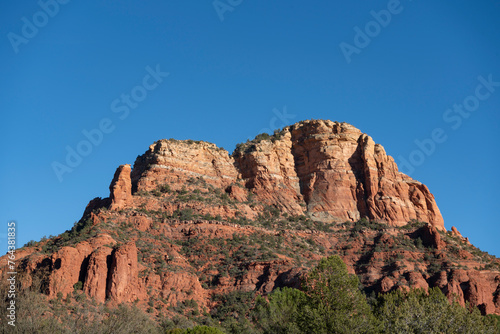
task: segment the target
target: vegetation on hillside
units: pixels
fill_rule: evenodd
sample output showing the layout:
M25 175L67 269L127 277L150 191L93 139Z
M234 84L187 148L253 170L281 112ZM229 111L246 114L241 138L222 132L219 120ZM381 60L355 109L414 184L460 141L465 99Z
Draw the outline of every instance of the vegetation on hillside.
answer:
M263 141L269 141L274 143L275 141L280 140L285 132L285 130L278 129L274 131L273 135L269 135L268 133L262 133L258 135L252 140L248 140L244 143L237 143L234 153L233 151L233 156L242 153L248 153L252 152L256 150L259 143Z
M494 316L482 317L477 309L449 303L439 289L430 289L428 294L420 290L411 290L412 284L407 273L419 273L427 279L453 269L500 269L500 262L494 257L465 242L462 237L439 231L445 249L438 250L419 233L426 223L413 221L402 227L396 227L364 219L354 222L337 223L317 221L306 215L289 215L278 208L254 200L252 192L237 183L247 197L238 203L227 190L214 187L199 177L192 177L183 185L157 183L153 190L136 193L137 207L113 211L103 207L84 217L71 229L56 237L43 238L40 242L30 241L25 247L33 247L34 255L49 259L53 252L103 234L109 235L117 243L103 245L114 249L133 240L138 248L139 278L146 279L150 274L161 275L183 271L195 276L211 300L203 307L192 291L178 291L171 287L171 295L185 295L172 303L157 291L148 289L148 299L133 305L123 305L115 310L91 300L82 290L83 282L76 283L74 294L50 300L44 295L49 279L49 260L45 261L33 277L40 280L39 287L26 290L19 295L19 333L32 332L77 333L289 333L499 333ZM300 289L284 288L263 296L261 289L220 294L221 281L236 286L249 279L248 274L254 265L283 266L289 266L278 269L282 272L291 266L309 272ZM373 285L360 286L374 270L391 277L394 292L379 296L373 293ZM242 205L247 205L259 213L250 219L243 214ZM359 277L349 274L339 255L348 260ZM211 235L205 232L226 224L225 233ZM145 225L140 230L132 217L140 217ZM264 140L272 140L270 136L261 136L252 145ZM224 210L234 214L223 217L216 213ZM21 260L19 268L24 269L28 263ZM472 266L462 259L474 260ZM24 310L22 302L32 307Z
M0 327L2 332L23 333L156 333L185 334L252 333L266 334L337 333L500 333L500 316L482 316L477 309L469 306L462 307L456 302L450 303L439 289L431 288L427 294L424 290L396 291L373 298L367 298L360 289L358 278L354 275L348 274L346 266L337 255L322 259L307 275L301 289L284 288L276 290L266 297L256 295L252 292L237 291L213 297L217 305L210 313L204 313L190 319L182 317L164 318L157 324L135 306L122 305L113 309L94 302L75 290L74 294L81 296L78 300L57 298L49 301L34 288L21 290L17 297L17 320L14 329L3 318ZM3 283L0 293L6 297L8 287ZM2 310L7 308L7 301L3 297L0 301Z

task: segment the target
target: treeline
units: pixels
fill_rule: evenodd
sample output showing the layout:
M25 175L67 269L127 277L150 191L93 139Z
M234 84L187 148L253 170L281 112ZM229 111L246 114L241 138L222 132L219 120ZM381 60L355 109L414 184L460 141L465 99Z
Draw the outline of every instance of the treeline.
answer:
M321 260L318 266L309 273L302 290L285 288L271 293L267 301L262 298L258 298L254 311L254 322L261 333L384 333L500 333L499 316L482 316L477 308L468 305L464 308L455 302L451 304L439 288L430 288L428 293L423 290L412 290L408 292L396 291L369 300L359 288L359 282L356 276L348 274L346 266L338 256L332 256Z
M16 327L9 326L4 315L0 323L1 333L97 333L127 334L132 333L205 334L234 333L262 334L337 333L488 333L500 334L500 317L492 315L482 316L477 308L467 305L463 307L455 302L451 303L438 288L432 288L428 291L414 290L407 292L397 291L375 297L367 298L362 291L357 276L349 274L343 261L336 255L321 260L317 266L309 272L300 289L285 288L276 290L266 297L256 296L250 292L234 292L217 298L218 306L209 313L190 319L181 316L154 321L145 313L134 306L123 305L113 310L82 297L73 303L67 304L59 298L47 302L46 298L37 291L25 290L17 297ZM1 299L1 313L5 314L7 299ZM6 296L6 287L2 287L2 296Z

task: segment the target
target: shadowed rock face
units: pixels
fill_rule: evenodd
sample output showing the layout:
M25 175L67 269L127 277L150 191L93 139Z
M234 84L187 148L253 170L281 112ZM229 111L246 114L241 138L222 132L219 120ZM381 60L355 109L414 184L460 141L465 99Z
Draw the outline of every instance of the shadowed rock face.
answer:
M217 148L214 144L202 142L173 141L161 140L152 145L145 154L137 158L132 173L132 188L136 191L154 189L158 183L181 184L193 177L201 177L216 187L225 188L234 183L242 183L256 195L260 201L276 206L291 214L299 215L308 212L318 219L326 221L355 221L363 217L373 219L393 225L403 225L413 219L427 222L439 229L444 230L443 220L433 196L426 186L399 172L393 158L387 155L381 145L375 144L372 138L349 124L326 121L306 121L287 127L271 140L263 140L253 145L247 145L230 156L225 150Z

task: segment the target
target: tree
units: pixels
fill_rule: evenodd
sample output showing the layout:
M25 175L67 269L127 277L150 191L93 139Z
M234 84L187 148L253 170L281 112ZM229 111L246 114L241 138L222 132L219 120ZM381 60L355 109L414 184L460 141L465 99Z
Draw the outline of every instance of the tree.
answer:
M248 319L247 316L253 306L254 292L234 291L227 294L213 296L213 300L218 302L218 305L211 311L211 315L215 320L220 322L220 325L224 328L227 333L243 334L247 333L251 333L252 325Z
M257 299L254 311L254 317L256 325L266 334L289 334L302 333L296 321L302 308L307 303L307 298L303 291L287 287L275 290L269 297L269 302L259 296Z
M379 304L376 308L376 315L382 324L383 332L396 333L498 333L493 321L488 318L481 315L478 309L467 304L465 308L455 302L450 303L446 297L438 287L429 289L428 293L424 290L420 289L412 290L408 292L396 291L380 296Z
M359 288L359 281L357 277L348 273L346 265L339 256L334 255L327 258L323 258L316 267L308 274L302 287L308 299L307 303L302 310L298 320L300 329L308 333L372 333L377 332L377 322L373 315L364 295Z
M269 295L269 303L262 298L258 298L254 312L254 320L265 333L365 333L377 333L379 324L373 315L364 295L359 289L359 281L355 275L350 275L344 262L337 256L332 256L321 260L317 267L308 274L302 287L303 291L288 288L277 290Z

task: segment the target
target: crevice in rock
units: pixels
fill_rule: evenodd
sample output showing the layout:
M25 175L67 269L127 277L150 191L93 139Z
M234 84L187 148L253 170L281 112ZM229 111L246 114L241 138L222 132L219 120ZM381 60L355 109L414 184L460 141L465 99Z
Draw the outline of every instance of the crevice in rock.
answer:
M356 180L356 206L361 218L366 216L373 220L373 217L368 210L368 206L366 190L365 177L364 170L365 166L364 162L362 158L362 153L361 149L362 145L362 136L358 140L358 145L355 151L348 160L348 163L353 173Z
M291 143L292 141L291 149L291 153L294 159L294 170L299 180L299 185L300 193L302 196L306 205L309 205L311 199L312 191L309 185L313 173L304 174L304 170L306 165L305 160L304 154L302 152L298 152L298 147L300 147L304 140L303 138L294 136L293 130L291 132Z
M49 276L51 272L53 269L53 264L51 258L48 257L44 259L39 263L37 263L34 277L39 278L40 282L39 292L43 294L48 295L50 294L50 287L49 285L50 281Z
M56 259L55 263L54 261L53 269L57 269L56 270L61 268L61 261L62 263L61 259Z
M79 277L79 279L78 280L83 283L84 282L85 282L87 277L88 267L90 258L90 254L89 256L85 257L80 266Z
M107 273L106 276L106 285L105 298L108 299L110 298L111 287L112 283L111 278L112 278L112 274L114 267L114 261L116 250L117 249L114 249L111 254L106 256Z
M270 272L270 268L269 266L265 266L263 273L257 278L258 280L258 281L256 285L256 289L257 291L261 289L262 285L268 281L269 280Z

